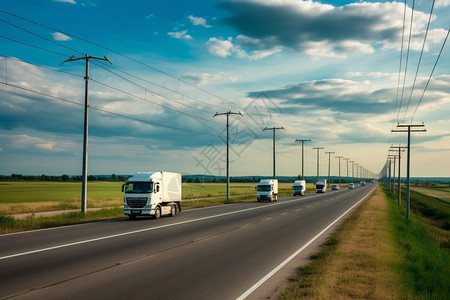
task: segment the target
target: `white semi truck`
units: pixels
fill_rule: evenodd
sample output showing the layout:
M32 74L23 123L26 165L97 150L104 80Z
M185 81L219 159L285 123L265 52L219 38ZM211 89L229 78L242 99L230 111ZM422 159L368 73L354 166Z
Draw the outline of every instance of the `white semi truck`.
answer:
M327 180L325 179L323 179L316 182L316 193L325 193L327 189Z
M277 201L278 199L278 180L276 179L265 179L261 180L256 188L257 190L257 198L258 202L263 202L261 201L269 200L270 202Z
M177 173L161 172L139 172L130 177L122 187L122 192L124 192L124 214L129 216L130 219L134 219L138 216L152 216L156 219L163 215L175 216L181 209L181 174Z
M294 182L293 189L293 196L298 196L296 195L305 196L306 186L306 181L304 180L298 180Z

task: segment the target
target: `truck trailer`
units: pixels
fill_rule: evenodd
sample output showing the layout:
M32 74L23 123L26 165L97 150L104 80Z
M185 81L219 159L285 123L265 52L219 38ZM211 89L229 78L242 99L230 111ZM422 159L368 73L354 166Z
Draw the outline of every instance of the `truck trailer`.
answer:
M267 200L271 202L276 201L278 200L277 195L278 197L278 180L276 179L265 179L261 180L256 188L257 190L257 201L260 202Z
M124 205L124 214L129 216L130 219L134 219L138 216L152 216L157 220L163 215L175 216L179 212L181 212L181 174L160 171L158 172L139 172L130 177L122 187L122 191L124 195L123 201Z
M321 180L320 180L316 182L316 193L325 193L327 189L327 180L325 179Z

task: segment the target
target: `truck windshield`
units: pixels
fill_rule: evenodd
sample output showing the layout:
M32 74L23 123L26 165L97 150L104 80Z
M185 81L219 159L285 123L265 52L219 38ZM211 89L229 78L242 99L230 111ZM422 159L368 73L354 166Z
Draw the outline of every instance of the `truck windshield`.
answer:
M152 191L153 186L153 182L127 182L125 188L125 193L151 193Z
M318 189L322 189L324 186L324 184L316 184L316 188Z
M261 191L271 191L271 186L269 185L258 185L258 189L256 190Z
M294 190L302 190L303 188L303 186L294 186Z

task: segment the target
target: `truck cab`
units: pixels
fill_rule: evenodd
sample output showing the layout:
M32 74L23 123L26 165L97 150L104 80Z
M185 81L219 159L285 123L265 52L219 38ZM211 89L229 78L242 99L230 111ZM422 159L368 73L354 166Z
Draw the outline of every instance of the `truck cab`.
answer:
M138 172L128 179L126 183L122 185L122 192L124 192L124 214L129 216L130 219L134 219L138 216L153 216L156 220L162 215L167 215L174 216L181 211L181 174L165 172Z
M327 189L327 182L324 178L323 180L320 180L316 182L316 193L325 193Z
M294 182L293 189L293 196L297 196L298 195L303 196L305 195L306 187L306 181L304 180L298 180Z
M279 200L278 199L278 180L276 179L269 179L265 180L261 180L256 188L257 190L257 201L260 202L267 200L271 202Z

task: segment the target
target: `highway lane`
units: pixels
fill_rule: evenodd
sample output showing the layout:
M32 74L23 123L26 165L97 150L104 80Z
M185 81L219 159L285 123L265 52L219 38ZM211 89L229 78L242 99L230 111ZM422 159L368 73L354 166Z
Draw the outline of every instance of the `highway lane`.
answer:
M17 299L104 298L117 298L131 295L136 298L181 299L233 299L244 295L250 288L314 237L372 190L375 184L353 190L330 191L324 194L309 194L305 197L281 197L278 203L264 203L250 202L186 211L173 218L167 217L156 220L143 218L135 221L124 219L86 224L0 236L0 298L16 295Z

